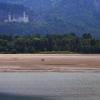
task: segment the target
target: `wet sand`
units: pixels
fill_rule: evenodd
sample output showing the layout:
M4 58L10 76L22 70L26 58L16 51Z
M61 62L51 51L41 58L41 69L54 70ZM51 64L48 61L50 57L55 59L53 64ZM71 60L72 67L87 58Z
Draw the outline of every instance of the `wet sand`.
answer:
M88 70L99 71L100 69L100 55L88 55L84 54L86 55L78 54L0 54L0 71L2 72L21 71L49 71L60 72L75 71L79 71Z

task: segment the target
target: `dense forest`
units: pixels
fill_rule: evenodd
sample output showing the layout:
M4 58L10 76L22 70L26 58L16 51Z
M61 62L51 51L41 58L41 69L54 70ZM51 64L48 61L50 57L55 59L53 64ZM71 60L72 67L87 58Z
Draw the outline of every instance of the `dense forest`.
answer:
M86 33L81 36L77 36L76 34L72 33L68 34L62 34L64 35L59 34L55 34L49 35L51 34L43 35L36 34L30 35L17 36L9 35L0 35L0 53L38 53L43 52L41 53L50 52L57 52L59 51L63 53L64 52L81 53L100 53L100 39L97 39L93 38L91 34L90 33Z

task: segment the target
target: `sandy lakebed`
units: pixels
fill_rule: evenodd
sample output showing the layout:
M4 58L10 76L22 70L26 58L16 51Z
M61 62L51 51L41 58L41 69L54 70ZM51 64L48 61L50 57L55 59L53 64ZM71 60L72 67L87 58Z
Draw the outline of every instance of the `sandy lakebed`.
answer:
M0 71L3 72L14 72L19 71L23 72L22 71L26 72L37 71L44 71L59 72L76 71L100 71L100 56L99 54L95 55L96 54L92 55L94 54L89 55L83 54L85 55L81 54L0 54Z

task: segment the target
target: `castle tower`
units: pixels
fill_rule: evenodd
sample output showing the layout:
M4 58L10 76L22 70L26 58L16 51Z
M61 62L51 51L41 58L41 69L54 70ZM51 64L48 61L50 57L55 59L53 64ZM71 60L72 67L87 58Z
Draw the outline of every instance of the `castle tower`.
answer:
M8 18L8 22L11 22L12 21L12 17L9 13Z
M29 22L29 18L27 14L26 16L26 12L23 12L23 22L28 23Z

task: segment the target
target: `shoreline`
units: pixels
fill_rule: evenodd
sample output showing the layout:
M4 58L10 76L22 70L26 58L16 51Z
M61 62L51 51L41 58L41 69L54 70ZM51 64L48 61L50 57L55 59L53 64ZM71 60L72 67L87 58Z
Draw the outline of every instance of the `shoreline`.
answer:
M98 54L0 54L0 72L81 72L79 71L84 72L91 72L89 71L96 72L100 72L100 55Z

